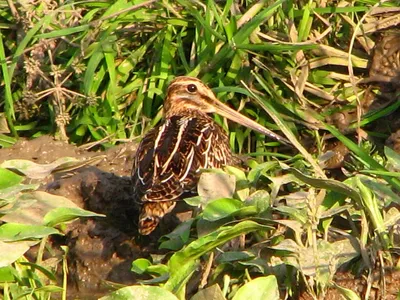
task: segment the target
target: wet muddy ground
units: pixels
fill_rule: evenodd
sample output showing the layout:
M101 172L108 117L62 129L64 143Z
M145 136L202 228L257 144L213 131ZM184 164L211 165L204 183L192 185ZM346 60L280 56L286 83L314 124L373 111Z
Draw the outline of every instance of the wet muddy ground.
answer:
M57 174L44 183L42 189L54 194L61 195L68 198L83 208L105 214L107 218L83 218L67 225L64 236L51 239L52 250L45 254L44 261L62 257L61 245L67 245L69 249L68 256L68 299L96 299L108 292L113 282L126 285L133 284L139 279L145 279L130 271L132 261L141 257L149 258L151 254L161 254L157 248L157 237L171 230L178 224L178 220L173 216L165 218L164 223L152 238L140 237L137 232L137 226L138 208L132 198L130 178L133 156L137 147L134 143L120 145L104 152L90 152L60 141L55 141L52 137L44 136L33 140L21 140L12 148L0 150L0 162L11 159L27 159L40 163L50 163L58 158L70 156L82 159L96 155L105 154L105 158L97 165L82 168L69 173ZM387 272L384 278L385 290L382 290L382 277L377 276L371 291L371 299L395 299L400 285L400 272ZM357 278L349 273L337 273L334 280L340 285L354 291L360 296L366 294L367 280L363 277ZM336 299L340 298L338 291L331 288L324 299ZM32 249L27 256L35 259L36 249ZM300 299L313 299L309 295L303 294ZM58 273L61 279L61 264L58 262Z
M132 261L141 257L148 257L152 253L158 253L156 245L157 237L169 230L176 220L172 216L166 219L161 230L151 238L138 236L137 229L138 208L132 197L130 176L136 144L132 143L122 144L102 153L86 151L61 141L55 141L52 137L44 136L37 139L20 141L12 148L0 150L0 162L12 159L26 159L39 163L50 163L61 157L73 157L81 159L101 155L106 155L104 159L95 166L84 167L69 173L61 173L57 174L43 183L42 189L50 193L66 197L82 208L106 215L106 218L83 218L69 224L65 231L65 236L52 238L51 242L53 255L61 257L62 253L59 247L66 244L69 249L68 255L69 277L68 285L69 291L69 298L90 299L96 299L110 289L106 281L124 284L134 284L138 278L130 270ZM27 255L35 258L35 248ZM50 252L43 259L51 258ZM61 274L61 269L59 264L59 274Z

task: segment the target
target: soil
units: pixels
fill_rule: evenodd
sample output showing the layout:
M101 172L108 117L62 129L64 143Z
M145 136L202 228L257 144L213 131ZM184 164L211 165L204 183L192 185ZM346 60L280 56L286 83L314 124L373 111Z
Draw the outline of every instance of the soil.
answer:
M0 150L0 163L6 160L15 159L27 159L41 164L50 163L61 157L72 157L83 159L104 154L105 158L95 166L83 167L71 173L58 173L44 183L41 189L50 193L66 197L82 208L106 215L106 218L83 218L68 224L64 232L66 236L51 238L52 254L46 253L44 259L51 261L54 256L61 258L62 252L59 247L65 244L69 248L67 260L69 269L68 280L68 299L97 299L111 289L107 281L126 285L136 283L140 278L130 271L132 260L143 257L147 258L152 254L161 253L157 249L156 243L159 236L170 231L178 224L179 220L172 215L166 218L158 231L150 237L139 236L137 231L138 208L132 197L132 190L130 176L135 151L137 145L132 143L120 145L101 153L88 151L61 141L55 141L51 136L43 136L36 139L29 140L23 139L10 148ZM33 248L26 256L36 259L36 253L37 249ZM58 271L61 281L61 264Z

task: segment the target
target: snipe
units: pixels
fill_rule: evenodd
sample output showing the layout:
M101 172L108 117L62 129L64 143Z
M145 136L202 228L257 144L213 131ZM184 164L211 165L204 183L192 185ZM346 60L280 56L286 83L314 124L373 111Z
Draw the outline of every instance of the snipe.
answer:
M181 76L170 82L164 104L164 120L162 124L154 128L147 133L140 144L136 154L132 175L135 197L141 204L141 213L139 219L139 232L143 235L148 235L156 228L163 216L171 211L184 192L195 192L198 180L200 175L199 170L203 168L219 168L223 166L236 163L237 159L230 150L228 135L208 114L217 113L224 117L264 134L284 143L289 143L286 139L276 134L228 107L219 101L211 90L197 78Z

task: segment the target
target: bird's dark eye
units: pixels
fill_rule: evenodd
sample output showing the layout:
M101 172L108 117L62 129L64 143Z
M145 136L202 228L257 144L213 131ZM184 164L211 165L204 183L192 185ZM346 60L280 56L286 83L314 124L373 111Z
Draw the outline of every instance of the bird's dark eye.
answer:
M193 93L197 91L197 86L194 84L189 84L187 87L187 91L191 93Z

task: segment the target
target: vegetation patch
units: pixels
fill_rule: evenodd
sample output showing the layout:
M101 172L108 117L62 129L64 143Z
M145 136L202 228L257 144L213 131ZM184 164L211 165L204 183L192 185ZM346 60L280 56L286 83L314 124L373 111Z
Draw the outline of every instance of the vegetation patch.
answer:
M399 102L400 56L399 9L397 1L236 1L120 1L111 2L60 2L54 1L24 2L0 1L0 59L1 71L0 155L18 147L24 138L42 138L49 134L85 149L114 151L101 156L92 153L84 158L55 155L45 162L40 160L47 150L43 148L36 157L2 156L0 170L0 285L4 299L65 299L72 294L73 277L82 290L75 296L84 298L93 291L92 297L107 299L271 299L322 298L334 295L350 299L399 297L398 259L400 206L399 155ZM215 116L215 121L229 131L230 147L244 159L244 167L228 166L222 170L204 170L199 183L197 196L184 199L181 204L193 211L174 223L164 226L151 237L140 237L135 230L138 209L130 197L129 178L116 175L129 176L133 151L128 150L119 166L130 166L121 174L111 168L104 172L91 166L122 157L126 145L134 145L162 119L162 105L168 83L179 74L197 77L213 89L218 98L264 126L287 138L291 145L284 145ZM93 285L84 290L81 273L100 274ZM76 192L59 196L63 184L77 186ZM347 277L354 285L345 283Z

